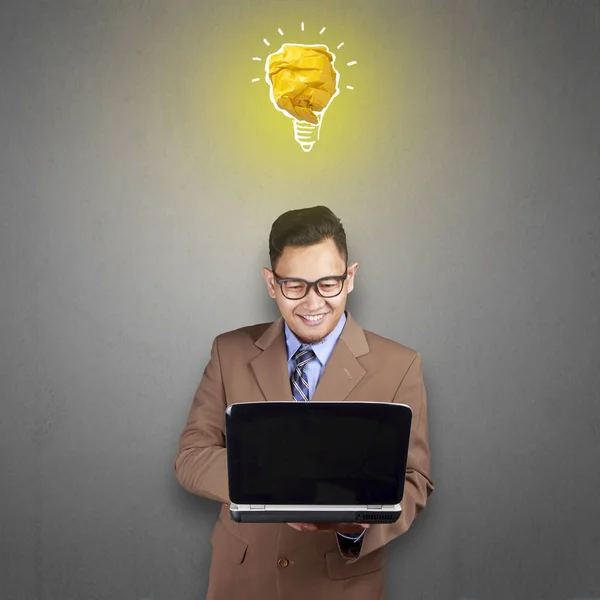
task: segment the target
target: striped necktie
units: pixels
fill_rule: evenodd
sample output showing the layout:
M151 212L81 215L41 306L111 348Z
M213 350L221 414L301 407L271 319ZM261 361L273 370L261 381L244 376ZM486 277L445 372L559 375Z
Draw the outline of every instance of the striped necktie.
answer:
M294 363L294 368L291 379L291 384L292 394L295 401L309 401L309 388L307 378L305 372L305 365L315 358L315 354L311 348L303 345L296 352L293 357Z

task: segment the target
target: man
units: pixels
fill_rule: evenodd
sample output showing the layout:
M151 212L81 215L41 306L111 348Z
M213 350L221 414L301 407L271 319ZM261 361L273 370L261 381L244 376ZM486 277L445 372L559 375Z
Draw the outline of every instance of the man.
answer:
M219 501L223 505L211 538L213 548L207 600L380 600L384 597L382 563L384 545L407 530L434 488L429 476L429 457L426 400L420 355L416 351L362 329L345 309L347 296L353 289L358 263L349 264L345 232L338 218L324 206L284 212L272 225L269 242L271 269L262 269L269 295L276 301L282 317L275 322L246 327L217 336L212 345L211 356L193 401L186 426L180 437L174 471L181 485L192 493ZM414 410L402 513L397 523L363 526L356 524L319 524L237 523L230 518L223 412L232 402L265 401L374 401L406 403ZM352 444L352 432L348 431L348 444Z

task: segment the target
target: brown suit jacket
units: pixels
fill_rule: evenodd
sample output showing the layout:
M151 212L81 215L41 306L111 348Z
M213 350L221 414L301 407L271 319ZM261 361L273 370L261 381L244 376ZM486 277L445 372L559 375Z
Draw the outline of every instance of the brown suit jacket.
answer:
M354 556L339 545L336 534L332 532L299 532L284 524L235 523L230 517L224 426L224 413L227 406L235 402L293 400L289 381L283 320L243 328L220 335L213 342L210 359L194 398L186 426L180 437L175 469L177 480L189 492L219 501L223 505L211 538L213 551L209 575L208 600L377 600L383 598L383 548L389 541L406 532L434 488L429 476L430 465L426 400L420 355L412 349L362 329L348 312L347 322L322 375L311 401L379 401L405 403L413 409L413 417L402 514L395 524L372 525L364 536L359 556Z

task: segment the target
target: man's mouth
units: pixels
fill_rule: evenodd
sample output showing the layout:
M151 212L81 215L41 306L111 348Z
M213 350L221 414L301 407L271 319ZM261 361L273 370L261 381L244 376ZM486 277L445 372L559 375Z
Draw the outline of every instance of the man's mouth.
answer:
M309 325L316 325L322 322L326 315L324 312L323 314L313 315L299 315L304 322Z

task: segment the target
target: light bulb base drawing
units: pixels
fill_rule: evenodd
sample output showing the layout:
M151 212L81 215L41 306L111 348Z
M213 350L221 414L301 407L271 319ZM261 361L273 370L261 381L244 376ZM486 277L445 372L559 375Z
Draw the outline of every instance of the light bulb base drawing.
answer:
M312 149L315 143L319 139L320 129L322 121L322 116L317 113L318 122L316 125L303 121L299 121L295 119L293 124L294 128L294 138L300 145L304 152L310 152Z

